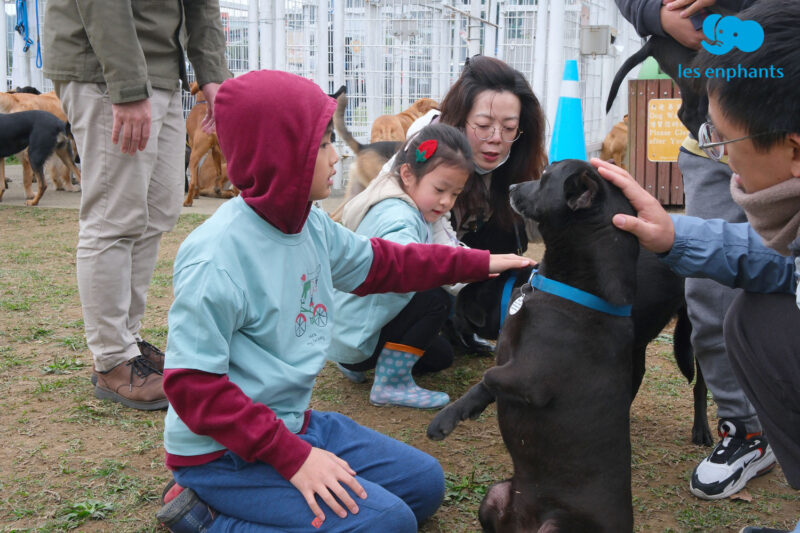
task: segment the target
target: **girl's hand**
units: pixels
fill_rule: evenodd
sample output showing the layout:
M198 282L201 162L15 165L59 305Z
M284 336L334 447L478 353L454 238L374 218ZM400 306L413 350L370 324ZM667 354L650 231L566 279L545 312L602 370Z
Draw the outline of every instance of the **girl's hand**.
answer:
M289 481L300 491L315 517L315 522L322 523L325 519L325 515L316 500L315 495L319 495L322 500L338 515L342 518L347 517L347 512L339 503L336 498L340 501L354 514L359 513L359 508L344 488L342 482L362 499L366 499L367 495L365 491L355 478L356 472L350 468L347 462L338 457L334 454L320 448L312 447L311 451L305 462Z
M537 263L531 259L513 254L492 254L490 257L489 269L490 277L495 277L500 273L509 269L518 269L537 265Z
M655 253L661 253L669 251L672 247L675 239L674 225L671 218L656 199L640 186L627 171L617 166L593 157L589 162L597 168L601 176L618 187L630 202L637 213L637 217L620 214L613 215L612 223L618 228L631 233L636 236L643 247Z

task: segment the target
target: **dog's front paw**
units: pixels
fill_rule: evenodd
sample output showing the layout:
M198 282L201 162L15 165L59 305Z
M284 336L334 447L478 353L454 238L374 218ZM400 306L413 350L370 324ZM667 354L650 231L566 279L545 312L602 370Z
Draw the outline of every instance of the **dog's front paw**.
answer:
M455 404L450 404L436 415L427 428L427 435L429 439L436 441L442 440L449 435L462 419L460 415L457 411Z

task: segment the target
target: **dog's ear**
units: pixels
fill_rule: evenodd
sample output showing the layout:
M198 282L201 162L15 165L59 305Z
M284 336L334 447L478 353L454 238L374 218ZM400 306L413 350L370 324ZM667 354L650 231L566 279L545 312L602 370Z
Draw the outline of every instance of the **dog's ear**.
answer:
M564 190L567 206L574 211L587 208L591 206L595 197L600 189L600 185L589 170L584 169L574 174L567 179L564 185Z
M484 308L475 301L471 301L466 307L464 311L464 315L469 322L476 328L482 328L486 323L486 312Z

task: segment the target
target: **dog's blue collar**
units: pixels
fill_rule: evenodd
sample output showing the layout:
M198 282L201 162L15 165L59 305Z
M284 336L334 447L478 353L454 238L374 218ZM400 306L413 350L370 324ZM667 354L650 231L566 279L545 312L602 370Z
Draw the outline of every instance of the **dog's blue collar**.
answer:
M516 281L518 273L516 271L514 275L509 277L506 281L503 288L500 309L501 316L500 317L500 327L501 329L506 318L511 294L513 289L514 284Z
M567 299L588 308L611 315L625 317L630 317L632 305L614 305L601 298L589 293L557 281L545 277L537 274L537 270L534 269L528 281L533 288Z

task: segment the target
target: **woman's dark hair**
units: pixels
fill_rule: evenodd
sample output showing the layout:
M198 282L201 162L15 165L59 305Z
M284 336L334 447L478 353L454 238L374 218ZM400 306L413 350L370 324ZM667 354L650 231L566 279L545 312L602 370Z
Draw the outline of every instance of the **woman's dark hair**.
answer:
M765 151L784 140L788 133L800 133L800 39L797 32L800 27L800 3L796 0L762 0L737 15L740 20L753 20L759 23L764 31L764 41L760 48L752 52L742 52L738 47L723 55L714 55L701 49L692 66L699 69L700 77L709 95L716 98L723 113L730 121L742 127L748 135L759 135L751 139L756 150ZM766 132L774 132L767 135L761 135Z
M528 83L520 72L498 59L481 55L468 58L460 76L448 92L441 104L441 121L465 131L467 118L479 93L488 90L510 92L519 98L521 106L519 127L523 134L512 144L508 161L492 171L489 205L500 228L508 231L512 229L515 217L509 203L508 188L512 184L539 178L547 163L545 147L545 117L540 104ZM479 177L473 175L456 201L456 206L469 216L480 211L486 202L478 185Z
M403 164L408 164L418 182L425 175L441 165L463 169L471 176L475 166L472 161L472 150L464 133L456 128L445 124L438 123L425 126L419 133L407 140L396 156L392 169L398 177L400 169ZM430 158L426 160L417 160L417 150L422 143L435 138L437 142L437 148Z

